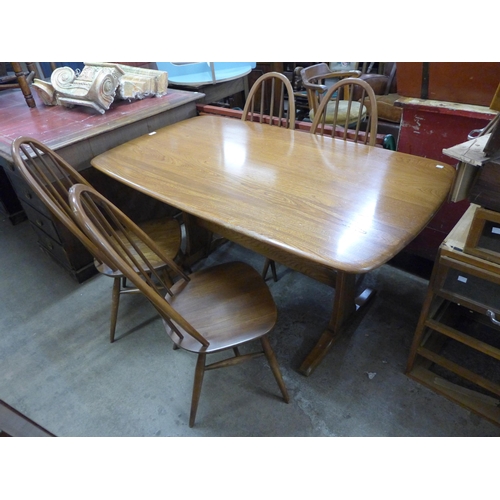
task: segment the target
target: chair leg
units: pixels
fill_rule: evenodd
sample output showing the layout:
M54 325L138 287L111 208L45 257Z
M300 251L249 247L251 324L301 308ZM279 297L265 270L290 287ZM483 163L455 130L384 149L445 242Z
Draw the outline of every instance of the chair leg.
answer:
M277 277L275 261L268 258L266 258L262 274L262 277L265 281L269 267L271 267L271 269L273 277L274 282L278 282Z
M31 90L27 80L25 74L22 70L21 66L19 62L11 62L12 68L17 78L19 86L20 87L25 98L27 105L31 108L36 108L36 103L31 92Z
M280 389L284 399L287 404L289 401L289 396L285 385L282 376L277 360L266 335L261 340L263 349L272 371Z
M113 282L112 295L111 315L110 324L110 343L114 343L115 332L117 320L118 311L120 295L121 287L120 285L121 279L120 277L115 277Z
M206 354L199 354L196 365L194 382L193 387L192 399L189 422L189 427L193 427L195 422L196 415L201 392L205 369Z

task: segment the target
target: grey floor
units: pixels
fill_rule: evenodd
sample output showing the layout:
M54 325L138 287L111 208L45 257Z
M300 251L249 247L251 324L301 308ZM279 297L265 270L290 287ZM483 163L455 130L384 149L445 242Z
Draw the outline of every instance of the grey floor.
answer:
M409 348L427 285L425 279L388 265L366 276L363 283L377 289L377 296L362 317L337 343L317 370L309 378L299 374L298 367L327 322L334 291L280 265L278 283L268 283L279 308L278 325L271 338L292 400L287 406L280 398L279 391L263 357L236 368L207 372L195 427L190 429L187 424L195 359L191 354L174 350L153 308L140 296L122 297L115 344L109 344L108 333L111 280L99 275L79 285L38 249L34 233L27 222L14 226L4 218L0 223L0 398L59 436L299 436L308 437L361 436L500 436L499 428L409 379L404 373ZM229 260L246 260L260 269L264 260L234 244L225 244L203 264Z

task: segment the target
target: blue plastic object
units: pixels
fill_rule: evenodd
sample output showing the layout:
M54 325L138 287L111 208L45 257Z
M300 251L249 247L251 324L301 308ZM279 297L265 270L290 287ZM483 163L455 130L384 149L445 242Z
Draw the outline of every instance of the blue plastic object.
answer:
M158 70L165 71L168 73L168 79L169 83L180 85L195 86L207 85L235 79L247 75L256 66L256 62L206 62L186 63L156 62Z

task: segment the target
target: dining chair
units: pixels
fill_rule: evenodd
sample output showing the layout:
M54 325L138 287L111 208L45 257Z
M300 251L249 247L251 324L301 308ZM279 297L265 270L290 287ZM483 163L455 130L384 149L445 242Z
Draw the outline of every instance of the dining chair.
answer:
M312 122L320 103L329 87L326 83L329 81L334 83L342 79L350 77L360 77L362 72L354 69L343 71L332 71L326 63L319 63L301 69L300 74L302 81L302 85L306 90L309 107L309 118ZM348 94L342 99L337 107L339 113L344 113L347 108L345 99L349 98ZM327 121L330 117L331 111L337 106L333 102L328 104L329 112L327 115Z
M360 142L372 146L376 145L378 120L376 97L371 86L362 79L349 77L338 81L327 90L316 111L310 131L312 133L323 135L327 134L333 137L356 142ZM359 100L354 101L353 95L359 95ZM341 96L349 96L347 100L343 101ZM342 102L343 113L338 112ZM332 95L337 96L331 101Z
M246 101L241 119L244 121L252 121L256 120L262 123L293 129L295 128L295 102L292 84L286 76L277 72L268 72L259 77L252 86L250 90ZM266 258L262 274L265 280L269 267L271 267L273 278L276 283L277 279L276 266L273 260ZM266 107L266 98L269 98L269 103Z
M276 72L268 72L259 77L252 86L249 92L243 111L241 120L246 121L257 121L293 129L295 128L295 105L293 88L288 78L283 74Z
M115 206L91 187L79 183L71 188L69 198L74 215L88 237L120 272L130 280L149 300L161 316L167 333L177 347L197 355L189 423L190 428L194 425L205 371L235 365L264 354L267 359L285 401L290 401L278 364L267 335L275 326L277 319L277 309L271 293L259 273L248 264L241 262L226 263L193 272L188 276L154 241ZM174 283L171 287L156 270L153 259L163 261L168 267ZM261 342L262 350L245 354L239 351L241 346L257 339ZM229 350L233 352L233 356L207 364L207 355Z
M86 179L58 154L38 140L27 137L19 137L12 144L12 156L16 167L24 179L52 214L56 218L75 236L80 240L94 258L94 265L101 274L113 278L111 313L110 326L110 342L114 342L120 295L126 293L138 293L137 289L127 285L126 278L118 271L111 266L105 255L80 229L71 210L68 199L68 192L72 185L78 183L90 185ZM143 230L149 234L170 258L184 257L180 249L181 241L181 230L178 220L168 217L158 219L148 220L141 224ZM165 262L156 260L152 260L156 269L165 267Z

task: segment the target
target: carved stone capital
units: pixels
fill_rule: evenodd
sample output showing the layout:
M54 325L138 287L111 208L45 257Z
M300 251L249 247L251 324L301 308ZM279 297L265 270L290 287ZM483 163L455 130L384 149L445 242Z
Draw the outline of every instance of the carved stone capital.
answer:
M50 84L41 80L36 80L33 84L43 103L47 105L59 105L70 107L77 105L88 106L101 113L109 109L115 98L126 99L141 99L148 96L159 96L167 94L168 80L167 72L134 67L111 63L85 63L83 70L79 73L68 67L59 68L53 71Z

